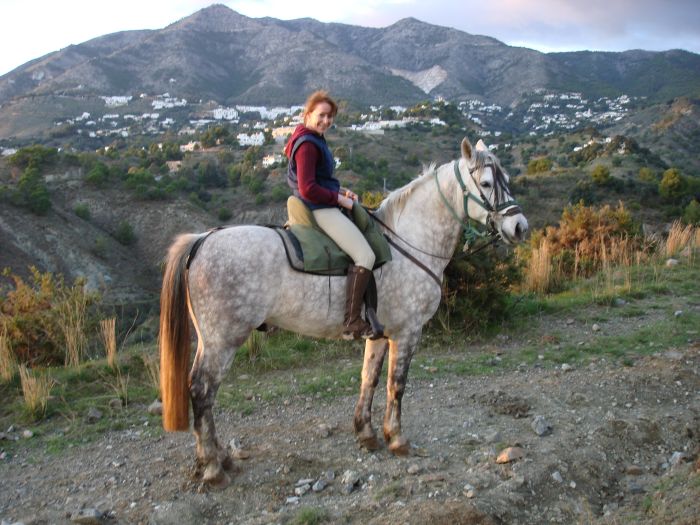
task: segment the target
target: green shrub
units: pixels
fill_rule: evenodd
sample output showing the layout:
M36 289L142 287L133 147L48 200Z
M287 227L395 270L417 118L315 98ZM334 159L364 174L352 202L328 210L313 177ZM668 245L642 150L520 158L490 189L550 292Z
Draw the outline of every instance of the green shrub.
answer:
M527 174L534 174L539 173L546 172L551 170L553 165L553 161L548 157L542 157L537 159L533 159L528 162L527 169Z
M687 183L677 168L672 168L665 171L659 185L659 194L665 199L671 201L677 200L685 194Z
M466 258L453 259L446 268L443 289L443 297L437 319L445 329L458 326L468 331L475 330L482 330L496 322L503 320L507 314L507 306L511 287L521 280L521 269L513 254L500 252L496 247L490 247Z
M54 164L58 158L58 153L56 148L45 147L41 145L32 145L20 149L8 158L10 165L24 169L29 168L35 168L37 169Z
M700 202L697 200L692 200L685 209L683 213L683 221L687 224L696 225L700 225Z
M609 167L601 164L597 164L593 169L591 173L591 177L594 182L599 185L604 185L608 183L611 179Z
M28 208L32 213L39 215L45 215L51 207L51 203L48 189L44 183L38 169L34 167L28 167L20 178L18 184L14 197L15 204Z
M114 238L121 244L127 246L134 244L136 240L135 232L131 224L126 221L121 221L118 225L116 230L114 234Z
M85 178L86 182L93 185L97 187L104 187L109 179L109 169L103 162L98 162L90 169Z
M218 210L218 214L217 214L219 221L224 222L229 221L232 217L232 212L227 208L223 207Z
M271 191L271 199L275 202L281 202L286 201L290 194L290 188L285 184L280 184L273 187Z
M89 208L86 203L77 203L74 208L74 213L80 218L87 221L89 220L91 216Z
M643 182L656 183L658 182L658 178L656 172L650 168L645 166L639 169L638 175L638 179Z
M101 258L105 258L107 254L108 245L108 241L105 237L101 236L95 239L92 246L90 252L97 256Z

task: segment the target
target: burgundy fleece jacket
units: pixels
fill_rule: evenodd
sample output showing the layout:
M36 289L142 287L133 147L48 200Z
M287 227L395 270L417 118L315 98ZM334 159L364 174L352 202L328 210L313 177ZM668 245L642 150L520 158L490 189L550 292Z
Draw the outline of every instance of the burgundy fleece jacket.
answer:
M294 156L297 168L296 172L300 196L309 202L334 206L338 204L338 193L330 190L319 185L316 180L316 166L320 156L320 152L315 144L309 142L303 142L296 151ZM301 124L299 124L285 147L285 153L288 158L292 151L295 142L300 136L315 133Z

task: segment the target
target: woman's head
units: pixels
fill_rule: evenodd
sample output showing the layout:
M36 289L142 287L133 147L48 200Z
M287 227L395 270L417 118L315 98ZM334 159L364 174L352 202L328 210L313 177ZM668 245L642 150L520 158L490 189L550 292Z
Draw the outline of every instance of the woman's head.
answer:
M338 105L325 90L320 90L311 94L306 101L303 113L303 120L306 127L317 133L322 134L331 126L338 110Z

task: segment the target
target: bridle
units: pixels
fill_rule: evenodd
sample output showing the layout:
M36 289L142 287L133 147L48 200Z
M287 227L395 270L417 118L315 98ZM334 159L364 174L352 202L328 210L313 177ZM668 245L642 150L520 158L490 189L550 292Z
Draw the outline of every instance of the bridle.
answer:
M480 239L487 239L488 243L477 250L468 252L463 256L468 256L495 242L501 237L496 227L496 216L506 217L521 213L519 205L510 195L503 172L497 164L492 161L485 163L481 166L476 165L468 170L478 195L469 190L463 180L459 167L459 161L454 161L454 175L462 191L463 197L463 219L457 213L443 193L439 183L436 170L434 176L438 192L443 202L453 217L460 225L464 232L465 242L465 249L471 247ZM478 169L482 169L490 167L494 175L493 190L495 198L493 205L488 201L474 175ZM470 199L487 212L486 228L480 223L471 218L468 212L468 205Z
M468 170L479 196L468 190L462 178L459 168L459 161L454 161L454 174L463 194L463 204L464 218L460 217L449 202L441 190L436 169L434 175L439 194L444 204L461 227L464 232L465 242L463 253L453 259L457 259L473 255L499 240L500 235L496 227L496 215L505 217L521 213L520 207L512 197L506 183L505 176L499 166L492 161ZM493 190L495 197L494 206L490 203L483 193L474 176L476 170L491 167L494 177L494 186ZM427 273L441 288L443 282L432 270L385 234L387 241L398 251ZM400 236L367 208L371 217L394 236L410 247L419 252L435 258L450 260L454 258L430 253L414 246ZM470 199L487 211L486 229L480 229L483 225L470 217L468 211L468 204ZM476 249L470 247L479 239L488 240ZM502 198L509 195L510 199Z

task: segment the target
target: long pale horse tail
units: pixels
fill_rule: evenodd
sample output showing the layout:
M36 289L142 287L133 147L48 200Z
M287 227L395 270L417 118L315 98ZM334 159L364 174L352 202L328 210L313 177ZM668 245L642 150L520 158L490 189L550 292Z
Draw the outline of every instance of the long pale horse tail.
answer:
M189 397L188 370L191 347L190 336L190 324L188 308L188 286L186 262L192 246L199 236L187 234L178 236L170 248L167 256L160 301L160 329L159 334L161 399L163 407L162 421L165 431L185 431L189 429Z

